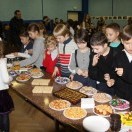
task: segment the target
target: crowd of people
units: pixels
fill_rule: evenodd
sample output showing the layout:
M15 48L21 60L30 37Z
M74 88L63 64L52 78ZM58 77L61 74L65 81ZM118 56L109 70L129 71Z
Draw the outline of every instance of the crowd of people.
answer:
M18 51L13 53L15 56L19 56L19 52L28 55L27 59L20 61L20 66L33 65L39 68L43 68L53 77L60 76L69 78L73 80L81 82L85 86L91 86L95 88L100 91L107 93L111 95L120 97L129 101L132 100L132 61L132 24L126 25L121 31L119 24L115 23L111 23L107 25L105 23L101 18L98 24L98 30L94 28L89 15L85 16L85 18L81 24L77 23L75 27L72 20L68 20L65 24L62 20L60 24L57 17L55 23L51 20L50 20L48 16L44 16L43 22L29 24L27 27L23 26L23 21L21 17L21 12L18 10L16 10L13 17L10 22L11 39L11 43L18 47ZM12 100L8 93L10 78L7 71L6 60L3 56L2 40L1 39L0 48L0 85L1 83L0 92L0 130L9 131L9 115L10 111L14 108Z

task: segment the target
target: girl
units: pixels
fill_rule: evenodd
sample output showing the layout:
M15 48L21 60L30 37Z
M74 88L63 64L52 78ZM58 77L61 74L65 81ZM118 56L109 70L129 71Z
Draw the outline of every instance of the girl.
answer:
M15 52L14 54L15 56L19 56L27 58L31 57L33 50L32 52L33 46L33 42L34 41L30 40L28 33L29 32L23 31L22 30L19 36L20 36L20 39L23 45L21 49L20 54L19 52Z
M71 55L72 55L72 51L74 53L77 48L77 46L73 39L71 38L71 34L69 29L68 29L66 25L62 24L58 24L55 28L53 32L54 35L59 43L58 47L60 48L58 49L59 51L58 61L55 67L54 71L52 75L53 77L57 75L58 72L59 74L59 67L61 70L61 75L65 77L69 77L71 73L70 72L68 68L69 63Z
M31 57L25 60L21 61L20 60L20 65L21 67L32 64L39 68L42 66L43 57L44 53L44 38L41 36L39 28L37 24L35 23L33 23L29 25L27 31L28 29L29 36L32 37L30 38L34 40L33 47L33 53Z
M95 87L95 81L92 81L92 80L88 78L88 72L89 62L90 48L87 47L87 44L89 40L88 33L86 30L79 30L76 35L75 37L77 44L78 48L79 49L74 51L76 52L72 54L72 57L70 62L69 69L72 73L70 77L71 77L71 80L73 77L73 80L81 82L84 86L87 85Z
M11 97L8 92L9 87L8 85L10 81L9 75L7 69L7 65L6 67L7 60L5 58L1 58L3 57L3 43L4 42L0 41L0 131L5 132L9 132L9 114L14 107L14 105Z
M127 99L128 100L132 100L132 69L131 71L132 67L132 25L128 25L123 28L123 33L121 34L122 44L124 45L124 49L119 53L117 55L115 58L115 69L117 76L116 82L115 83L116 91L116 95L120 97L121 98Z
M53 74L54 68L56 64L58 55L57 42L56 38L53 36L48 36L45 41L45 45L47 50L45 52L45 57L43 61L43 65L46 69L46 73L47 72L51 74Z

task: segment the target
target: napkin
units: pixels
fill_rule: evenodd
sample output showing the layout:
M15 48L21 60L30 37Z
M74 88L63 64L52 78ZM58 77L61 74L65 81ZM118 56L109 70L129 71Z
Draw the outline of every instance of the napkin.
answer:
M90 108L94 108L95 104L94 99L92 98L81 98L81 108L86 108L84 109Z

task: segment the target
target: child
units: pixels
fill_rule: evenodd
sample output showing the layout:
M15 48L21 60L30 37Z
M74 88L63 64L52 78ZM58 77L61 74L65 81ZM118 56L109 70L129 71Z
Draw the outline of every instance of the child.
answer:
M8 92L10 79L7 69L7 60L5 58L1 58L3 57L3 43L4 42L0 41L0 131L3 132L9 132L9 114L14 107L13 101L11 97Z
M58 55L57 42L56 38L53 36L48 36L45 41L45 45L47 50L45 52L45 57L43 61L43 65L46 69L46 73L47 72L51 74L53 74L54 68L56 64Z
M93 80L94 86L92 85L92 81L89 77L88 79L88 72L89 62L90 48L87 47L87 44L89 40L88 32L85 30L79 30L75 36L75 39L77 43L78 49L74 51L76 52L72 54L72 57L70 62L69 69L72 73L70 77L71 77L71 80L73 77L73 80L81 82L84 86L87 85L95 87L95 83Z
M54 35L59 43L58 48L59 48L58 51L59 49L58 63L57 63L52 76L53 76L53 77L57 75L58 72L59 74L59 67L61 71L61 75L67 77L69 77L71 73L68 68L69 63L71 55L72 55L72 51L74 53L77 48L77 46L73 39L71 38L71 34L69 29L68 29L66 25L62 24L58 24L55 28L53 32Z
M119 37L120 33L120 26L116 23L112 23L106 26L106 34L107 38L110 43L110 47L117 48L118 48L119 51L123 49L123 45L122 45Z
M114 81L116 76L114 72L113 65L114 56L116 53L115 49L109 47L108 45L108 41L105 34L101 32L96 32L92 37L90 41L91 46L93 50L93 51L90 56L89 73L89 77L95 80L96 80L97 85L96 86L97 89L101 91L105 92L109 94L114 95L114 89L112 85L114 84Z
M124 46L123 52L122 50L120 53L119 52L115 58L115 70L118 76L118 78L117 78L115 83L116 91L116 95L121 98L127 99L128 100L132 100L132 25L128 25L123 28L123 32L121 36L122 42Z
M34 40L33 47L33 53L31 57L25 60L21 61L20 62L20 66L22 67L27 65L31 65L32 64L39 68L42 66L43 57L44 53L44 38L40 35L40 31L38 25L35 23L33 23L29 25L27 31L28 29L28 33L31 38L32 39Z
M28 33L29 32L23 31L22 30L19 36L20 36L20 39L23 45L21 49L20 54L19 52L15 52L14 54L15 56L19 56L27 58L31 57L33 50L32 51L33 47L33 42L34 41L30 40Z

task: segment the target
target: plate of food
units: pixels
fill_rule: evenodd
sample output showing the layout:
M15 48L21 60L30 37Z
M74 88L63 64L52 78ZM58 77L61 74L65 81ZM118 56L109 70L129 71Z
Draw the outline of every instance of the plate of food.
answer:
M16 76L16 80L20 82L25 82L29 80L31 78L29 74L20 74L17 78Z
M80 107L70 107L66 109L63 111L63 114L66 118L74 120L82 119L82 118L86 117L87 113L88 112L84 109Z
M32 68L31 70L30 68L30 73L36 73L41 72L41 69L37 68Z
M57 111L61 111L65 109L66 109L71 106L71 103L69 101L65 100L64 100L58 99L60 100L55 100L50 103L49 106L50 108Z
M37 72L35 73L31 73L31 77L34 78L41 78L44 74L41 72Z
M31 65L26 65L28 66L20 67L22 68L19 70L23 70L23 71L32 69L34 67Z
M14 54L9 54L5 55L5 57L11 59L15 58Z
M97 94L97 90L94 88L90 86L84 86L78 91L85 94L89 96L91 96L95 94L96 92Z
M109 102L112 98L109 94L103 93L96 93L92 96L96 102L101 103L105 103Z
M110 127L110 123L106 118L99 116L90 116L86 117L83 121L83 126L87 131L94 132L106 132Z
M65 84L69 82L71 80L69 78L65 77L60 77L60 76L56 78L55 81L56 83L61 84Z
M127 100L121 99L113 99L109 102L112 107L117 110L127 110L129 107L129 102Z
M120 113L122 125L125 127L126 126L127 127L131 127L132 129L132 111L128 112L126 112Z
M68 83L67 82L66 87L67 87L71 89L78 89L82 87L83 85L83 84L77 81L72 81Z
M96 105L93 110L94 114L105 117L109 117L110 115L114 113L114 112L111 106L106 104L102 104L100 105Z

